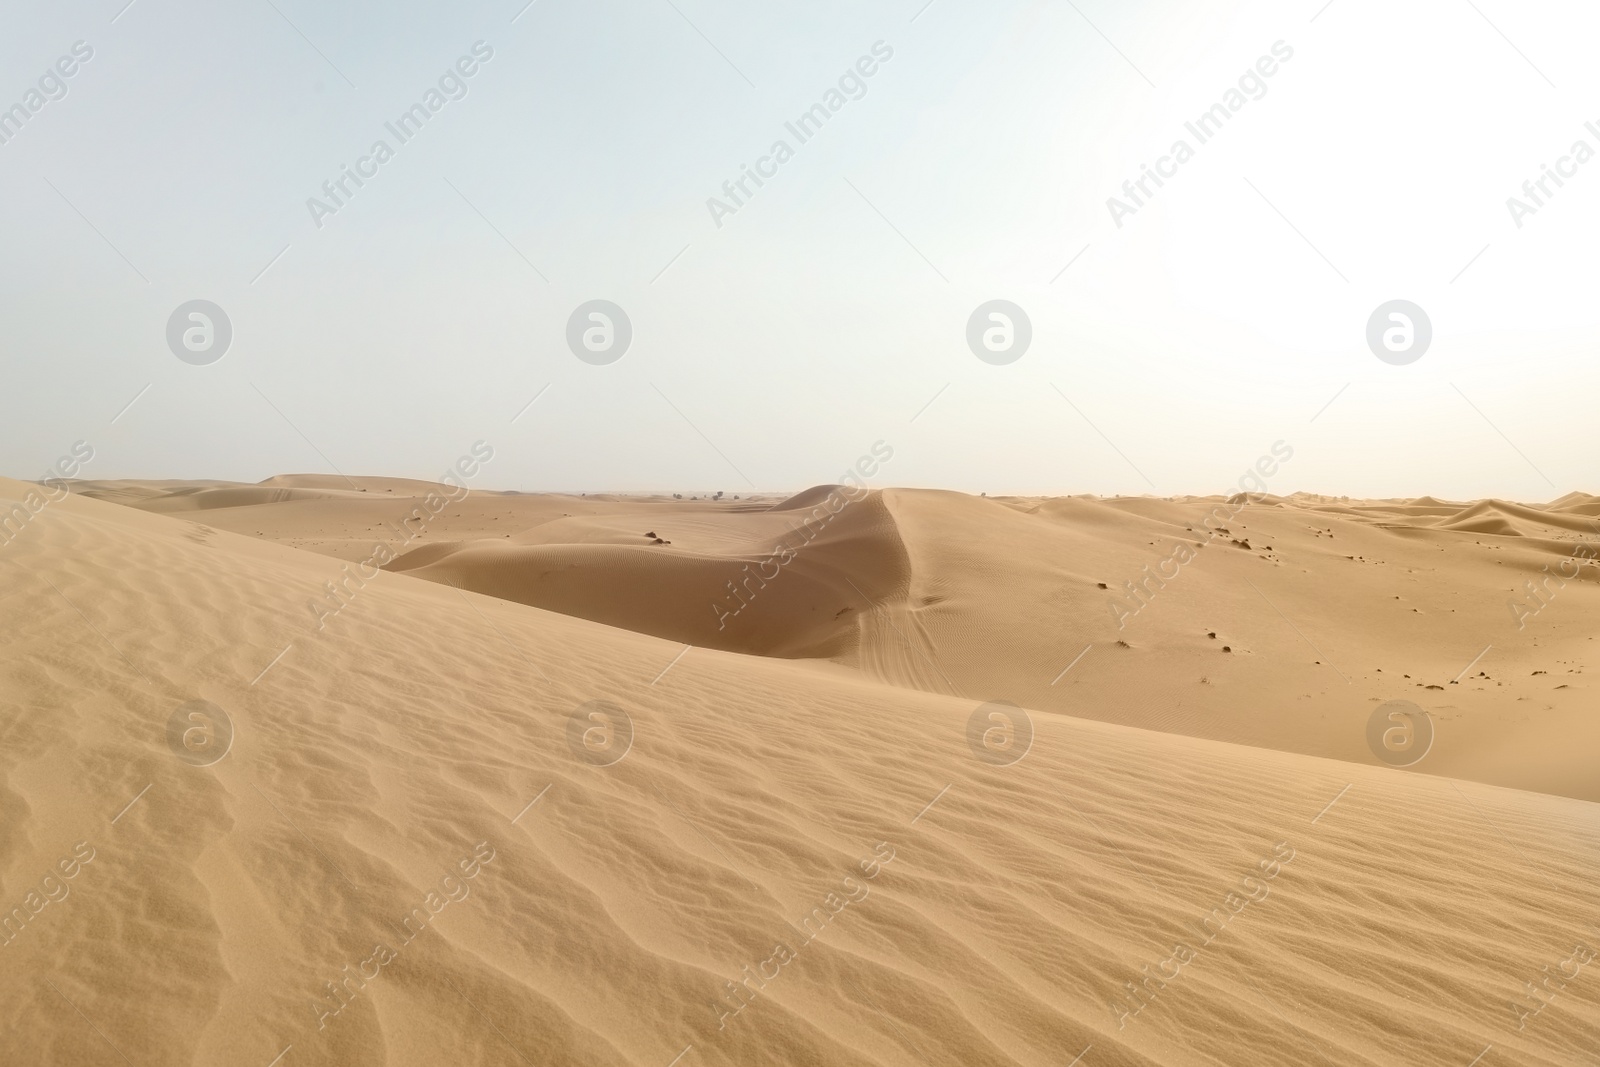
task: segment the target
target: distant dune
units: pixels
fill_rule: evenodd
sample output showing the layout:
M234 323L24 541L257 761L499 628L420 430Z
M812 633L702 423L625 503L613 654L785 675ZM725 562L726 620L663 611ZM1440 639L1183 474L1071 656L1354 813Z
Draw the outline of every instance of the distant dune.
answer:
M240 503L205 508L201 522L358 562L380 542L393 548L388 570L689 645L761 656L827 661L885 684L979 701L992 699L1142 728L1360 762L1372 762L1363 727L1373 708L1391 699L1410 699L1433 714L1442 736L1425 768L1434 773L1600 801L1591 757L1600 740L1588 670L1600 670L1600 564L1572 553L1591 541L1600 553L1600 522L1583 514L1597 499L1574 492L1542 507L1501 501L1342 501L1302 494L1223 506L1224 497L984 498L933 490L854 491L822 485L793 496L721 501L474 492L423 522L401 522L436 485L414 481L283 475L259 486L78 483L78 492L170 514L197 498Z
M261 485L78 482L0 544L0 811L0 1062L21 1064L566 1065L932 1064L1127 1067L1158 1065L1575 1065L1594 1055L1600 984L1587 970L1541 1000L1526 991L1599 937L1600 808L1595 807L1595 565L1582 556L1590 496L1530 505L1274 498L1207 525L1223 498L993 499L917 489L715 502L475 492L418 521L427 483L285 477ZM1380 765L1364 741L1372 709L1393 698L1417 702L1438 726L1432 752L1409 770ZM233 724L227 756L204 767L178 759L193 702L209 701ZM987 700L1010 700L1031 742L1001 761L979 753ZM625 712L617 762L588 758L594 700ZM1519 627L1506 602L1568 561L1575 571ZM0 510L30 487L0 479ZM387 570L366 566L378 544L392 546ZM1492 517L1510 532L1462 528Z
M390 570L697 646L762 655L848 658L857 652L861 616L876 601L904 595L910 567L893 518L878 493L853 504L839 494L837 511L828 509L826 493L814 500L795 498L764 511L727 509L696 516L694 506L656 505L645 530L639 531L644 514L567 516L499 541L483 538L457 542L436 542L411 550L389 565Z

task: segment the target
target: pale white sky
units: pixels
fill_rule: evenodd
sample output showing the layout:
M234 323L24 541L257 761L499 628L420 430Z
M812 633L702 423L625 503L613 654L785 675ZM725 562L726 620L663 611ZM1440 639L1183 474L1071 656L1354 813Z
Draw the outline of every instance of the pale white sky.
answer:
M0 421L0 473L33 478L80 438L96 448L83 476L257 479L286 471L435 476L479 438L497 448L478 485L529 490L779 491L832 480L881 438L895 449L876 483L1004 492L1180 493L1222 491L1280 438L1295 448L1273 491L1545 499L1600 483L1593 429L1600 159L1579 166L1519 229L1505 203L1600 123L1592 5L1473 0L1157 3L1068 2L720 3L692 0L312 4L304 0L251 0L224 8L191 0L96 0L13 11L0 46L0 106L43 104L0 149L5 420ZM1412 364L1386 364L1367 348L1367 318L1393 299L1414 301L1432 319L1432 346ZM973 309L996 298L1021 306L1033 324L1030 349L1003 366L977 359L965 340ZM225 309L234 338L220 361L194 366L168 349L168 317L197 298ZM574 309L601 298L626 310L632 345L609 365L580 361L565 340ZM880 41L894 53L806 144L785 130ZM407 144L385 130L479 42L494 52ZM719 229L706 202L782 137L795 154ZM1186 130L1281 41L1292 53L1204 145ZM381 138L395 153L318 229L306 201ZM1115 225L1105 202L1184 137L1195 151L1138 212ZM47 72L81 40L92 52L59 92Z

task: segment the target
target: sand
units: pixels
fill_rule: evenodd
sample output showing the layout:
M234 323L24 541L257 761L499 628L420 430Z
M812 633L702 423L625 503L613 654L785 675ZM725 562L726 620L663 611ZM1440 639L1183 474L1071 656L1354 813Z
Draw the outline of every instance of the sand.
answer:
M387 536L435 490L418 482L290 477L262 485L79 483L0 548L0 809L1 1062L55 1064L714 1064L1482 1064L1585 1064L1600 1046L1600 973L1585 948L1600 945L1600 840L1593 690L1595 573L1580 551L1598 502L1577 494L1546 504L1189 499L992 499L891 489L849 502L782 561L830 490L729 502L476 493ZM1382 765L1365 740L1373 708L1398 698L1424 707L1438 730L1426 758L1406 769ZM1567 559L1577 572L1519 619L1506 601ZM1011 701L1012 747L982 745L984 702ZM231 721L227 754L168 740ZM1183 544L1204 542L1160 587L1146 579ZM1112 598L1143 579L1147 604L1119 620ZM1222 506L1228 535L1207 536L1202 517ZM0 479L0 499L22 500L31 487Z

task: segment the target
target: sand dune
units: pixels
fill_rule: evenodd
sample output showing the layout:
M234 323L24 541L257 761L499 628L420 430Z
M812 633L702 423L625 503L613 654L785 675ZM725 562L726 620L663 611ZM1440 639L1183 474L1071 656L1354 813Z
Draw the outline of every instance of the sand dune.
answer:
M1438 524L1443 528L1460 529L1474 529L1472 523L1490 520L1510 528L1506 531L1512 535L1520 535L1530 530L1542 533L1563 531L1595 537L1600 534L1600 524L1588 518L1573 503L1561 508L1540 509L1497 500L1485 500L1463 509Z
M821 486L792 497L717 501L472 492L422 520L401 521L438 485L395 480L289 476L243 490L325 494L204 511L205 523L336 556L352 565L329 576L345 589L379 541L393 550L393 571L702 648L814 660L893 686L981 701L997 700L1130 726L1357 762L1375 763L1364 730L1373 709L1394 698L1413 701L1431 714L1439 736L1425 767L1432 773L1600 801L1590 754L1600 743L1588 672L1600 661L1593 626L1600 565L1582 554L1600 535L1579 510L1594 499L1573 493L1543 508L1500 501L1331 501L1306 494L1249 498L985 498L927 490L883 490L851 502L839 487ZM154 497L120 483L90 483L86 492L160 512L192 494L173 482ZM307 617L338 604L324 592Z
M13 919L0 981L7 1062L312 1064L1068 1064L1469 1064L1574 1065L1593 1052L1600 980L1574 962L1573 943L1595 944L1600 822L1591 803L1420 774L1133 729L1034 708L1027 754L1009 765L977 757L968 737L975 700L886 684L869 671L696 648L398 574L378 575L319 631L305 606L339 561L169 517L75 497L50 506L6 546L0 888ZM911 577L880 625L921 620L932 648L951 643L982 572L941 585L918 568L953 567L978 529L1001 549L1049 538L1049 523L1011 502L952 503L937 494L886 494L875 502L901 532ZM236 729L230 752L210 767L180 762L167 745L168 718L196 698L222 707ZM632 750L602 767L571 746L573 711L598 698L632 717ZM1081 556L1055 562L1049 594L1117 562L1106 537L1080 533ZM861 529L817 548L833 568L894 543L865 506ZM1411 545L1345 523L1327 552ZM1574 966L1580 972L1543 1006L1522 987ZM1266 510L1244 532L1294 559ZM1262 555L1214 544L1211 552L1269 574ZM866 624L855 657L882 639ZM1164 544L1156 518L1133 527ZM930 545L930 517L953 524Z
M820 496L788 500L766 511L730 510L717 513L712 522L681 507L658 506L651 529L638 533L641 515L564 517L503 541L436 542L407 552L388 569L701 647L788 657L849 657L860 635L859 616L876 601L902 593L909 569L891 514L875 493L854 504L832 489ZM654 531L655 525L672 533L670 540Z

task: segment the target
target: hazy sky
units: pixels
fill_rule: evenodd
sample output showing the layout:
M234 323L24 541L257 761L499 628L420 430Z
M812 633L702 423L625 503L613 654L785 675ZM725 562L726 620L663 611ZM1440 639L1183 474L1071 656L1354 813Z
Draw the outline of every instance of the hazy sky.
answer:
M72 0L12 11L0 50L0 118L4 379L0 472L34 478L81 438L97 453L82 476L256 479L287 471L436 476L480 438L497 449L477 485L530 490L784 490L832 480L881 439L895 450L874 483L998 492L1220 492L1281 439L1295 449L1272 491L1542 499L1600 485L1595 429L1600 158L1600 83L1590 50L1600 14L1581 2L1522 5L1500 0L1137 3L1109 0L712 3L708 0L387 2ZM568 345L568 318L589 300L613 301L631 320L631 344L614 363L581 360ZM1010 300L1031 320L1031 345L1012 363L991 363L968 347L968 318L989 300ZM1368 347L1368 318L1393 299L1423 308L1433 336L1421 358L1394 365ZM168 344L168 319L194 299L220 306L233 334L221 360L187 363ZM769 176L734 205L722 185L759 165ZM829 119L804 143L786 125L820 103ZM420 104L427 123L405 141L387 126ZM335 201L322 190L348 167L369 174ZM1122 185L1159 164L1169 175L1131 199ZM1204 144L1185 124L1222 105Z

